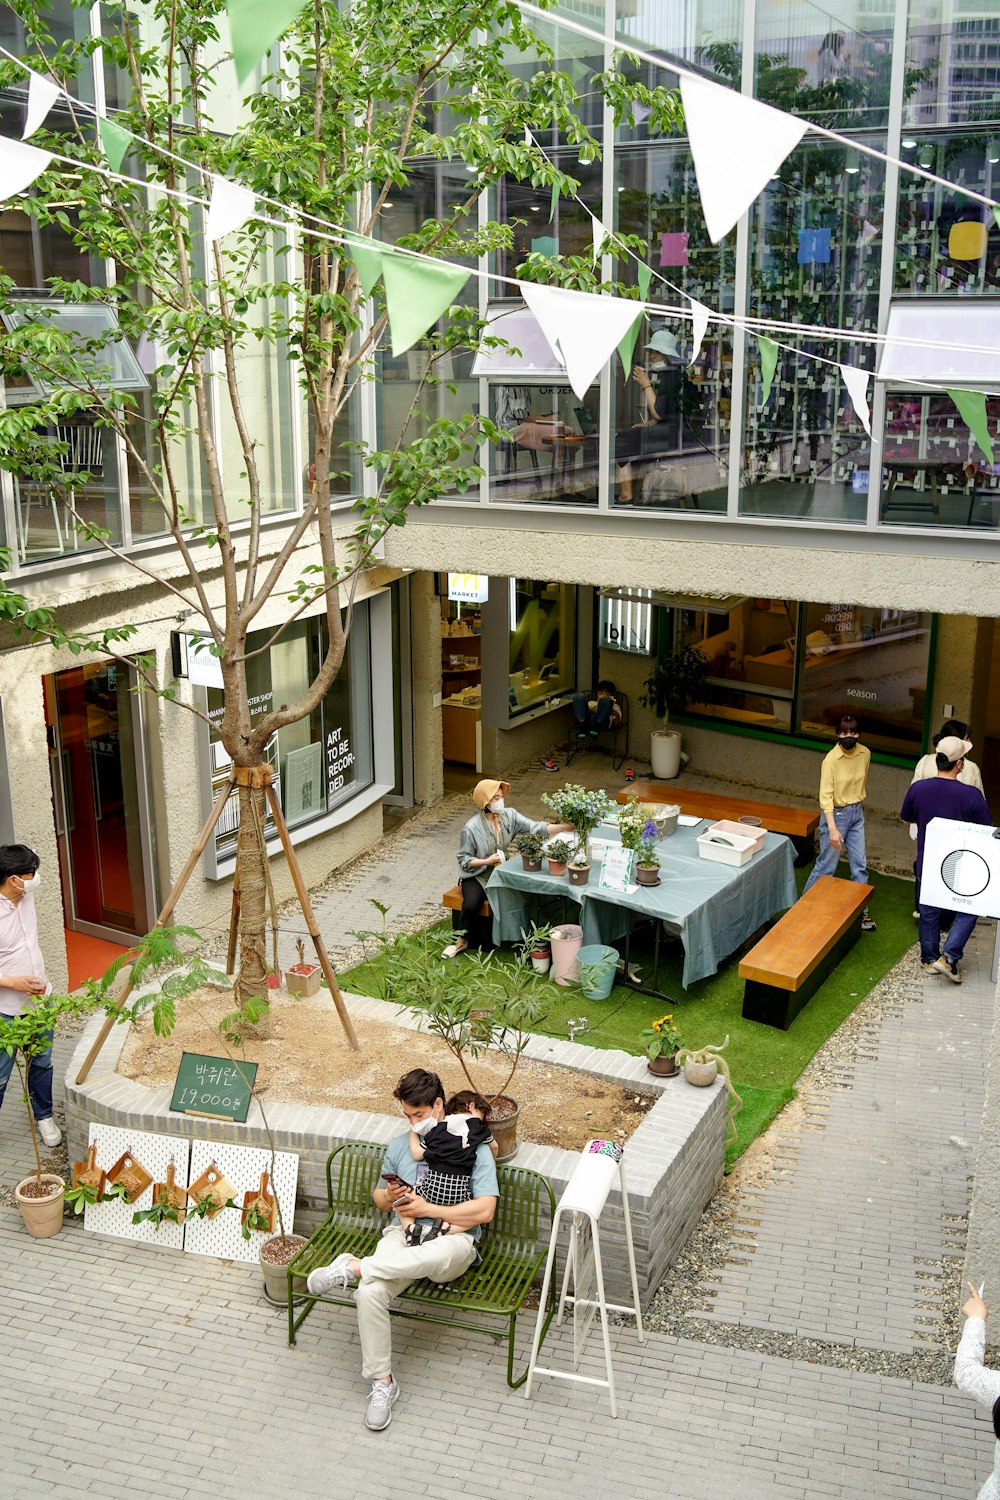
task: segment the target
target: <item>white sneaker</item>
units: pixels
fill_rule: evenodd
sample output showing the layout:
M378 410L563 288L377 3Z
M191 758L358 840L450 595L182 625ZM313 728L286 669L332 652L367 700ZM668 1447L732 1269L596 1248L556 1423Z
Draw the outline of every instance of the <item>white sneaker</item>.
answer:
M347 1252L336 1257L329 1265L313 1270L307 1278L307 1289L312 1296L325 1296L336 1287L347 1288L354 1285L358 1279L350 1268L354 1257Z
M61 1144L63 1137L62 1132L52 1116L41 1120L36 1120L36 1125L40 1138L47 1147L54 1148Z
M374 1431L384 1430L391 1421L391 1407L399 1397L400 1387L395 1377L391 1377L389 1383L381 1380L373 1380L364 1423L368 1429Z
M467 949L468 944L465 939L459 938L443 950L442 957L448 959L454 958Z

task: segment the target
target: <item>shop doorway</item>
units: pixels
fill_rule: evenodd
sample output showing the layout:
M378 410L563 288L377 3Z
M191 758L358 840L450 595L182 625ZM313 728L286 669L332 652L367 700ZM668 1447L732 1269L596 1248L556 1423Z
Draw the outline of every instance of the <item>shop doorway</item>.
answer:
M134 674L120 663L92 663L47 677L44 681L50 771L70 963L89 955L89 966L110 957L104 945L120 947L149 930L156 916L151 909L153 889L148 818L138 696L133 692ZM101 944L78 942L74 951L73 933ZM101 973L107 962L99 964L94 972Z

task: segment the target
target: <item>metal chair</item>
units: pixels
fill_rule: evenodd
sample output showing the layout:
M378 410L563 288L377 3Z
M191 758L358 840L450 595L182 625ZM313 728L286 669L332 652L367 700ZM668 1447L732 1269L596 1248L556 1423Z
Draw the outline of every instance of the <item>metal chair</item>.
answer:
M628 695L616 689L614 697L621 713L620 720L596 731L586 731L583 738L575 729L571 731L571 739L566 760L567 768L581 750L610 750L613 769L617 771L627 758L630 715Z

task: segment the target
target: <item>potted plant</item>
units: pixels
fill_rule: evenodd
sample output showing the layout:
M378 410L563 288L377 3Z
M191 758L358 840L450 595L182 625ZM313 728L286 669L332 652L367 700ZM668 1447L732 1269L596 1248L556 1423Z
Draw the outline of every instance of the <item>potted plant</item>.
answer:
M567 869L568 880L571 885L580 886L588 884L591 867L590 860L578 849Z
M541 869L542 856L545 837L542 833L530 832L518 836L511 842L511 849L521 855L523 869L527 872L538 873Z
M652 710L662 722L652 733L650 757L654 776L660 779L673 779L680 770L681 734L668 728L669 712L683 712L690 703L701 701L709 674L710 662L697 647L686 642L677 645L659 658L650 675L644 682L644 690L639 699L641 705Z
M717 1076L722 1075L729 1098L730 1115L727 1130L727 1139L736 1138L735 1124L732 1117L742 1108L742 1100L733 1087L727 1060L721 1055L728 1045L730 1039L728 1035L719 1047L707 1046L696 1049L681 1047L676 1054L677 1063L683 1067L686 1082L698 1087L706 1087L714 1083Z
M577 784L567 784L554 792L543 795L541 800L553 813L559 822L571 825L576 836L576 851L572 863L582 866L590 863L587 845L589 838L596 826L612 812L614 805L602 789L587 789ZM573 883L585 883L579 880Z
M572 846L569 840L562 836L554 838L549 844L547 861L549 873L554 876L561 876L566 873L567 865L572 853Z
M618 808L618 824L622 847L636 851L648 818L636 795L632 793L624 805Z
M547 934L548 928L535 929L535 936L530 945L526 945L526 951L530 951L530 959L533 971L541 975L547 975L551 964L551 943ZM485 1018L477 1013L471 1020L482 1022Z
M636 882L644 886L657 886L660 882L660 860L656 850L657 829L654 823L650 821L645 824L636 849Z
M303 939L297 938L296 943L297 962L286 971L285 979L288 992L301 998L309 997L318 993L320 987L321 973L319 965L306 963Z
M652 1023L640 1036L646 1050L648 1071L658 1076L665 1077L675 1076L680 1072L675 1054L682 1045L682 1038L679 1029L675 1026L672 1014L667 1014Z

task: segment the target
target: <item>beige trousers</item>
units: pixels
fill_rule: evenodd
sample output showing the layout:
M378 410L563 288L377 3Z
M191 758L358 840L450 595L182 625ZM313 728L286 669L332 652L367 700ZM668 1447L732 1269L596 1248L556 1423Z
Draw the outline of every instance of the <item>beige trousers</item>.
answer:
M455 1279L468 1269L475 1257L476 1246L471 1234L455 1231L418 1246L406 1245L403 1228L391 1225L385 1231L374 1253L360 1260L361 1278L355 1296L362 1353L362 1374L367 1379L385 1378L391 1374L391 1341L389 1303L416 1280L426 1277L434 1281L444 1283Z

